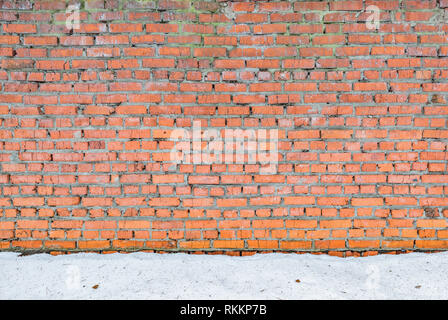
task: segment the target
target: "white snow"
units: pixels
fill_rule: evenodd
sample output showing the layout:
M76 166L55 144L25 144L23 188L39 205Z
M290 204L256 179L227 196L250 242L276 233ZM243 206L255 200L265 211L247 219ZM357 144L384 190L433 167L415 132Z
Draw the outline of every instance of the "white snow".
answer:
M234 257L218 255L158 254L147 253L109 254L83 253L55 256L41 254L19 257L17 253L3 252L0 256L0 299L226 299L371 299L448 299L448 252L431 254L419 253L396 255L382 255L360 258L341 258L324 255L298 254L260 254L244 257Z

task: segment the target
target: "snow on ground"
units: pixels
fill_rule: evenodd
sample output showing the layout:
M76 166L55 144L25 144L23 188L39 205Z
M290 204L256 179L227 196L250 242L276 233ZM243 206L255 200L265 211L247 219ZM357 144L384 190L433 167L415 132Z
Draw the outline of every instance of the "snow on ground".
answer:
M143 253L121 254L105 254L83 253L55 256L41 254L19 257L17 253L3 252L0 256L0 299L226 299L383 299L448 299L448 252L431 254L417 253L398 255L383 255L360 258L341 258L324 255L298 254L260 254L244 257L235 257L215 255L159 254Z

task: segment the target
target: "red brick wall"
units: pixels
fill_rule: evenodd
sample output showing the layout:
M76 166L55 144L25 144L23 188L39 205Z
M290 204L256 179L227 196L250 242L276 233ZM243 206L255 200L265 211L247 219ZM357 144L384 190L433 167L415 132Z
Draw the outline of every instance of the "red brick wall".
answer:
M80 29L67 29L66 1L0 1L0 249L5 250L136 250L242 252L255 251L320 251L338 255L408 250L442 250L448 247L447 103L448 81L448 0L326 1L141 1L95 0L79 2L69 0L70 4L80 3ZM192 129L193 121L199 121L203 130L216 129L278 130L276 173L261 173L262 163L171 163L170 152L176 143L168 138L174 129ZM369 4L379 7L381 20L378 29L369 27Z

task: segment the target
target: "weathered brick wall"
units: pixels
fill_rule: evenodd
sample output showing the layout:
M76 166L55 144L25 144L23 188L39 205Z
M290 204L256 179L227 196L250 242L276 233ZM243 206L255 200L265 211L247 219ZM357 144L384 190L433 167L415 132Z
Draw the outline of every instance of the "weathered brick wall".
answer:
M0 249L5 250L136 250L240 252L257 251L321 251L339 255L408 250L440 250L448 248L447 100L448 84L448 0L320 1L168 1L71 0L66 1L0 1L0 196ZM175 144L169 136L177 128L191 129L196 119L203 129L278 129L278 165L274 174L261 173L261 163L171 163L170 152ZM68 4L80 4L80 29L67 29ZM370 4L379 7L381 20L378 29L367 27L371 13L365 11Z

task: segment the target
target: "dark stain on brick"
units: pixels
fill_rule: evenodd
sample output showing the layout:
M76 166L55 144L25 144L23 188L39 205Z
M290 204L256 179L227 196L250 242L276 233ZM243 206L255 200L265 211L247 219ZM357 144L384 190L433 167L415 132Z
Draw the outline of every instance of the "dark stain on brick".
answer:
M429 218L432 218L439 217L439 213L437 208L428 207L424 207L425 216Z

